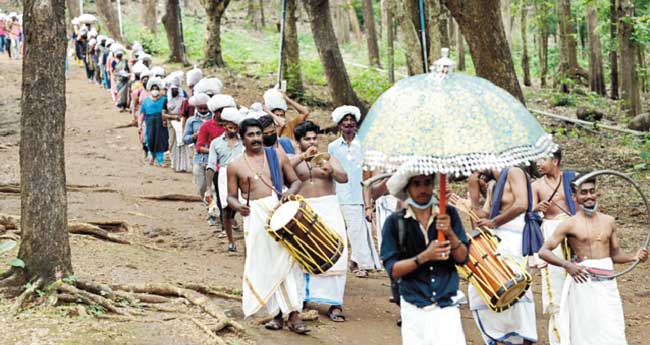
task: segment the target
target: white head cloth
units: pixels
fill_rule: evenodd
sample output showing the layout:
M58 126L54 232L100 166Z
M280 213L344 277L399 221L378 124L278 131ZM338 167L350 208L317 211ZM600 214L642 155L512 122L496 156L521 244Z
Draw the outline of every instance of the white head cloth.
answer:
M131 69L132 73L137 74L142 74L145 70L149 70L148 69L143 63L138 61L133 65Z
M239 109L239 112L242 117L246 117L248 115L249 111L249 109L243 106L242 105Z
M96 38L99 43L103 42L101 41L106 41L107 37L105 35L101 35L101 34L96 37L98 38Z
M161 89L164 87L163 82L159 77L155 77L150 78L146 86L147 90L152 90L150 89L154 86L158 86L159 89Z
M89 32L88 31L88 36L91 37L97 37L98 35L98 34L95 28L91 28Z
M205 93L211 95L216 95L221 93L222 85L221 81L217 78L203 78L196 83L193 90L197 93Z
M140 78L142 79L146 77L151 78L153 75L149 69L145 69L140 74ZM144 67L146 68L146 66Z
M140 43L136 42L135 41L132 45L132 51L135 52L142 52L144 51L142 45Z
M263 111L263 107L262 103L258 102L254 102L256 103L251 104L250 109L250 111L258 112L262 112Z
M96 39L93 38L89 40L88 44L89 46L93 46L97 43Z
M361 115L359 107L346 105L347 106L341 106L335 109L332 113L332 118L334 122L334 123L339 124L340 121L347 115L353 115L358 123L361 119Z
M165 75L165 71L163 67L159 66L154 66L156 67L151 68L151 71L154 76L159 77L164 77Z
M141 54L138 59L141 61L147 61L151 62L152 60L152 59L151 55L144 53L145 54Z
M267 107L272 110L279 109L286 111L288 107L283 95L278 89L273 88L266 91L263 96L264 102Z
M106 45L109 46L107 45L111 45L116 42L111 38L107 38L106 41Z
M232 96L228 95L219 94L214 96L207 102L207 104L209 109L213 112L217 111L219 109L229 107L236 107L236 104Z
M426 174L418 171L413 167L418 165L415 161L408 161L400 166L400 167L388 180L386 184L389 193L399 199L404 200L408 199L409 197L405 190L407 186L409 181L412 177Z
M190 106L196 107L204 105L207 105L211 97L203 93L198 93L200 94L195 94L191 97L190 98L188 102Z
M242 117L236 107L227 107L221 110L221 120L234 123L238 125L241 121Z
M186 73L186 82L189 87L195 86L203 77L203 74L201 70L202 69L194 68Z

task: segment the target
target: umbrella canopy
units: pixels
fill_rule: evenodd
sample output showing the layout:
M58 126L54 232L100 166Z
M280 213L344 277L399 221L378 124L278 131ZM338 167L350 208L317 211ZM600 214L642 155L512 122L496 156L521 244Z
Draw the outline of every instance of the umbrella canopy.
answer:
M94 16L90 14L85 13L76 18L78 19L78 21L83 24L91 24L97 22L97 18Z
M373 170L393 171L406 162L418 162L410 165L419 172L426 173L438 172L469 175L473 171L489 168L501 168L515 165L548 156L557 148L552 139L521 103L507 92L482 78L458 74L429 73L402 79L380 96L370 110L360 128L358 136L365 151L365 165Z

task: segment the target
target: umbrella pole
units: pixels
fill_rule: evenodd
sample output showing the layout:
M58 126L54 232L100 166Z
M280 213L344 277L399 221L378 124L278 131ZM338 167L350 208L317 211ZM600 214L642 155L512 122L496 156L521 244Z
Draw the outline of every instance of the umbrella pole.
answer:
M446 174L439 173L439 214L441 215L446 213L446 190L447 190L446 186L447 182L446 178ZM438 241L444 241L445 239L444 233L442 231L438 231L437 237Z

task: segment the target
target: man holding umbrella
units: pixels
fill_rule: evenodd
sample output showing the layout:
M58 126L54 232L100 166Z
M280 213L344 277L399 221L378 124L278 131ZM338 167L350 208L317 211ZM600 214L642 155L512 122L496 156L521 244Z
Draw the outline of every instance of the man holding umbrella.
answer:
M455 265L463 265L468 259L468 241L459 216L455 209L446 206L446 214L437 214L438 206L434 197L435 175L426 175L412 172L407 169L401 169L386 183L392 195L407 202L409 206L388 216L382 232L381 258L389 275L398 282L399 293L401 301L402 341L404 345L465 344L465 339L460 317L459 307L452 299L458 290L459 278ZM444 233L446 239L442 241L437 240L437 231Z

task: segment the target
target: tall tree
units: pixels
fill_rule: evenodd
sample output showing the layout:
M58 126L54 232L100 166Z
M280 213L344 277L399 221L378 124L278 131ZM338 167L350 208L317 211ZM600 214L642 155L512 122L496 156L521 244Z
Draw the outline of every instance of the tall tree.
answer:
M354 33L357 46L360 46L362 42L362 34L360 25L355 8L351 0L348 0L346 8L347 8L349 18L350 26Z
M454 29L455 34L457 61L457 67L456 65L457 70L462 71L466 70L465 49L465 45L464 38L460 29L459 29L457 24L453 21L454 22L455 30Z
M183 50L181 38L182 33L180 29L180 0L166 0L166 11L162 18L162 22L165 28L168 43L170 50L169 62L173 62L188 64Z
M571 7L570 0L557 0L556 7L558 26L558 33L560 46L559 49L559 55L560 59L554 82L555 85L560 87L563 92L569 92L568 79L588 78L587 73L579 66L577 58L577 45L573 29L571 14Z
M96 0L96 7L97 13L104 24L110 36L117 41L121 41L122 39L120 32L118 20L118 15L115 8L113 6L111 0Z
M602 96L606 95L606 89L604 77L601 44L598 28L598 14L595 4L592 3L587 5L587 29L589 37L589 82L591 91L595 92Z
M428 51L428 63L430 67L436 59L441 58L441 48L449 47L448 27L448 16L446 10L439 0L428 0L425 9L427 21L427 35L426 35Z
M409 75L413 75L423 73L423 58L421 52L420 35L418 30L418 26L414 23L413 13L409 4L410 1L391 0L389 4L390 10L394 17L401 34L400 38L403 40L404 51L406 56L407 70Z
M145 27L149 32L153 33L157 33L157 0L142 0L142 10L141 14L143 23Z
M386 6L385 16L386 21L385 26L387 30L386 36L387 44L388 73L388 80L391 85L395 83L395 75L394 52L394 36L395 31L392 11L389 6Z
M18 257L25 263L25 267L17 272L26 281L38 282L45 284L72 274L71 257L67 226L67 210L64 139L66 102L65 95L65 57L66 53L65 0L24 0L24 55L22 75L20 165L21 181L21 239Z
M619 14L619 21L618 25L619 37L618 43L619 45L620 67L621 97L627 110L628 115L635 116L641 112L641 104L636 69L637 51L638 47L633 37L634 29L634 4L632 0L619 0L618 6Z
M80 10L79 1L75 0L66 0L66 4L68 11L69 16L72 20L72 18L77 17L81 14Z
M522 49L521 62L523 73L523 82L525 86L531 86L530 70L528 50L527 29L528 4L523 0L520 4L520 29L521 33Z
M363 0L364 12L364 22L366 33L369 63L372 67L373 66L381 67L378 44L377 36L375 27L375 23L373 5L373 0Z
M347 0L334 0L330 3L331 9L332 19L331 19L334 23L335 34L337 39L340 44L344 44L350 42L350 19L349 14L347 10Z
M328 83L328 89L331 96L334 106L346 105L354 105L358 107L362 110L362 114L365 114L367 108L360 100L352 88L333 28L330 11L330 5L328 0L304 0L304 4L309 16L310 25L313 36Z
M540 72L540 83L541 87L546 87L546 79L548 71L548 39L550 31L549 25L551 5L548 1L542 0L534 0L535 18L535 24L537 31L537 50Z
M501 12L498 0L475 0L471 1L457 0L444 0L447 7L457 22L461 31L467 42L477 75L487 79L509 92L523 103L524 97L515 73L514 65L510 49L509 49L501 19Z
M204 66L207 67L213 66L220 67L225 67L225 62L223 58L220 36L221 32L221 20L231 0L201 0L201 3L205 10L207 19L206 32L207 38L204 53Z
M500 0L501 10L501 16L505 33L506 39L510 47L512 43L512 32L511 9L511 0Z
M617 0L610 0L610 45L609 49L610 69L610 97L613 99L619 99L618 56L617 51L618 43L617 45L618 33L618 13Z
M287 79L287 91L293 96L303 101L305 96L305 91L302 78L299 53L299 46L297 30L297 22L296 11L297 7L296 0L286 0L285 47L284 45L283 63L284 79Z

